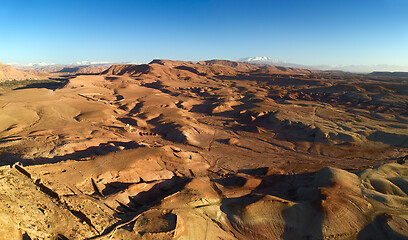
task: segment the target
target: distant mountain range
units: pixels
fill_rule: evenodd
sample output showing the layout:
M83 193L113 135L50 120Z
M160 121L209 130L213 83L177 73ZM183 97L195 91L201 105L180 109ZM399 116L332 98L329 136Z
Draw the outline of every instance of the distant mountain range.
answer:
M306 69L328 71L340 71L356 73L386 72L408 72L408 66L386 65L385 64L379 65L306 65L294 63L287 62L282 60L275 59L268 57L248 57L234 60L238 62L243 62L257 64L267 64L286 67ZM99 67L112 65L113 63L98 61L83 61L70 64L59 64L42 62L34 63L23 64L13 63L7 63L13 66L17 69L22 70L29 70L51 72L56 72L61 70L65 68L75 68L79 67L81 68L90 66L94 67L99 66ZM124 62L119 64L126 64L130 62Z
M77 62L70 64L65 64L49 63L45 62L31 63L26 64L14 63L8 63L6 64L11 65L17 67L29 67L27 68L34 67L38 67L57 66L81 66L98 65L102 65L111 64L110 62L98 61L79 61L81 62Z
M245 62L257 64L268 64L280 66L296 68L310 68L309 66L293 63L289 63L285 61L274 59L273 59L269 57L249 57L245 58L242 58L235 61L241 62Z
M408 78L408 72L373 72L369 74L373 76L385 77Z
M242 58L235 61L262 64L270 64L279 66L299 68L305 68L317 70L330 71L330 70L335 71L341 71L359 73L370 73L376 71L404 72L408 72L408 66L384 65L386 64L376 65L305 65L293 63L289 63L285 61L273 59L269 57L249 57L245 58Z

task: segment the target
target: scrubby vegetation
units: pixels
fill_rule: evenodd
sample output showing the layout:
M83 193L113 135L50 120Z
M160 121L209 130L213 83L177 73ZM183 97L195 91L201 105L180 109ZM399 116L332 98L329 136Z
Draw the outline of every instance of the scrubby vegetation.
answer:
M0 82L0 88L7 89L16 89L35 88L45 88L54 90L60 87L65 84L66 84L67 80L65 79L44 79L40 80L15 80Z

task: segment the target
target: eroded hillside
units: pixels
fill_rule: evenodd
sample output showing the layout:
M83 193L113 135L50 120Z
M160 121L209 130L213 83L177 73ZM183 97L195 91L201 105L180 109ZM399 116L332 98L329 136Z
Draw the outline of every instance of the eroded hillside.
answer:
M20 80L35 79L39 77L35 75L35 74L27 72L17 70L11 66L9 65L0 63L0 82L15 80Z
M0 97L0 132L2 205L1 210L3 229L0 238L65 239L338 239L407 238L408 167L404 160L408 152L408 87L406 79L314 71L268 65L257 65L219 60L197 62L155 60L147 65L114 65L99 75L72 75L58 88L23 88L4 92Z

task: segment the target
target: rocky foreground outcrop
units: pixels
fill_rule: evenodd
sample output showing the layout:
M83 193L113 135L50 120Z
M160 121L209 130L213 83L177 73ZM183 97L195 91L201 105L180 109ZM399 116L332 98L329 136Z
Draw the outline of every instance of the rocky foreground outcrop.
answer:
M241 169L235 172L207 171L210 167L203 157L196 153L184 151L175 147L148 148L142 147L83 161L67 161L52 165L24 167L17 165L1 168L0 188L4 196L1 202L2 228L0 235L2 239L20 239L24 236L39 239L61 238L68 239L255 239L406 239L408 235L408 217L407 213L408 195L408 168L406 164L392 163L357 172L351 172L329 167L306 174L292 174L276 168Z

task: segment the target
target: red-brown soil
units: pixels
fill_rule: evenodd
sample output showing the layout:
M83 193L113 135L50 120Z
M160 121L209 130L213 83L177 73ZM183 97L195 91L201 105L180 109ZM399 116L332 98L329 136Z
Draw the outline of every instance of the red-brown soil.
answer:
M57 89L44 86L2 90L0 97L0 186L2 194L0 239L168 239L404 239L408 237L408 168L406 156L408 152L408 84L401 78L314 71L267 65L256 65L220 60L197 62L155 60L148 64L136 65L114 65L99 74L72 74Z

